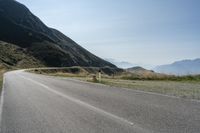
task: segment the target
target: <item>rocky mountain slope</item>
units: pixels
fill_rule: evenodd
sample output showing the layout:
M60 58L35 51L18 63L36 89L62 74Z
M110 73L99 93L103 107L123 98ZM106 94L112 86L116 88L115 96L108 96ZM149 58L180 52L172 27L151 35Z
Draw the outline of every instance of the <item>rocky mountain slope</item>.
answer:
M9 43L11 43L22 49L26 51L30 57L35 59L43 65L51 67L52 66L56 67L71 66L85 66L102 67L107 66L111 67L115 67L114 65L94 55L85 49L80 46L74 41L55 29L50 28L45 25L41 20L30 12L28 8L16 1L12 0L0 0L0 40Z

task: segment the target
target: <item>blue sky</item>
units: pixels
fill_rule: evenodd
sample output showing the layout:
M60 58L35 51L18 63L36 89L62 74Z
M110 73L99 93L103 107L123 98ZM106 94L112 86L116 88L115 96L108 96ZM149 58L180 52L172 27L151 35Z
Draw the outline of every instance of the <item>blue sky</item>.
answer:
M169 63L178 60L200 58L200 0L17 0L24 4L37 16L46 24L51 27L56 28L74 40L79 44L93 53L102 58L112 58L121 61L127 61L136 64L145 65L157 65Z

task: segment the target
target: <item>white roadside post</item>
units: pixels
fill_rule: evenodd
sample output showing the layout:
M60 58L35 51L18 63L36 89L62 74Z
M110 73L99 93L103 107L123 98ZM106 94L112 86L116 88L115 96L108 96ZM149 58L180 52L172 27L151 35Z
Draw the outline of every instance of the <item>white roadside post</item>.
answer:
M99 82L101 82L101 70L99 70Z

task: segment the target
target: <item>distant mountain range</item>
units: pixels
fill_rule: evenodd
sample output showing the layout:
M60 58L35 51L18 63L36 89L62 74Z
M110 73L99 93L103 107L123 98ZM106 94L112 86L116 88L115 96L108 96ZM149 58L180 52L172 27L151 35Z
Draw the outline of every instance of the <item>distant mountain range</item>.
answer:
M195 59L193 60L186 60L178 61L168 65L164 65L158 66L155 68L154 67L154 71L161 73L169 74L180 75L193 75L200 74L200 59Z
M127 61L121 61L111 58L105 58L106 61L110 62L120 68L121 68L125 69L134 67L141 66L146 69L151 69L155 67L156 66L148 64L142 63L131 63Z
M18 2L14 0L0 0L0 41L0 45L5 44L2 48L7 49L6 46L8 44L14 49L8 49L7 53L8 52L14 52L18 51L18 53L24 53L20 55L28 56L32 59L28 59L25 61L33 61L29 64L40 64L39 66L57 67L74 66L85 66L102 67L107 66L112 67L116 67L116 66L94 55L85 49L80 46L75 42L57 30L48 27L37 17L30 12L28 8ZM24 62L22 56L15 60L9 59L10 58L9 54L6 56L0 53L0 61L8 65L19 65ZM32 62L36 61L35 63Z
M133 64L129 62L125 61L118 61L114 59L110 58L105 58L106 61L110 62L120 68L125 68L123 69L130 68L136 66L137 66L137 64Z

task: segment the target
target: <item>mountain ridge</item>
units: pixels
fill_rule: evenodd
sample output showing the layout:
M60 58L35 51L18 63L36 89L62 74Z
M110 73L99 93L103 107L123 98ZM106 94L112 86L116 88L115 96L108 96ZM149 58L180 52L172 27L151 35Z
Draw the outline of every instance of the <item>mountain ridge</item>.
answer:
M79 45L74 41L56 29L50 28L43 23L38 17L31 13L29 9L24 5L16 1L12 0L0 0L0 40L6 42L14 44L22 48L24 48L33 56L47 66L51 67L76 66L87 66L102 67L107 66L112 67L116 67L116 66L96 56L85 49Z
M181 75L195 75L200 74L200 58L196 58L198 59L188 60L190 59L185 60L177 61L171 64L158 66L155 68L153 69L157 72L168 74Z

